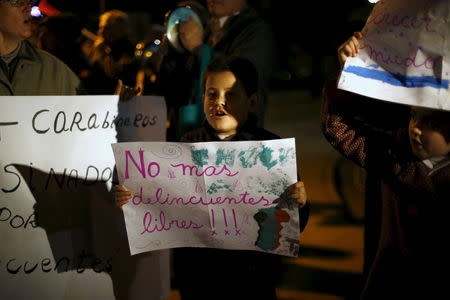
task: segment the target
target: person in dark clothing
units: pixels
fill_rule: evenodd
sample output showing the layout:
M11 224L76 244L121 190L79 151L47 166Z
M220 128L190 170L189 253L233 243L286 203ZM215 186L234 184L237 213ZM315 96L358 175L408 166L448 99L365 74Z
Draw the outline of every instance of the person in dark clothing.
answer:
M183 300L220 299L263 299L272 300L276 299L276 288L282 279L283 271L282 256L254 251L213 249L207 248L176 248L174 252L174 280L175 288L179 289ZM256 116L251 113L258 101L257 86L257 72L251 62L243 58L235 57L220 57L212 61L206 70L204 80L205 95L203 102L206 121L202 127L187 133L181 138L181 142L236 141L246 141L280 139L277 135L257 126ZM309 206L306 200L306 193L303 182L300 180L288 187L285 192L285 199L289 199L299 207L300 221L300 232L305 228L309 215ZM132 195L119 185L116 195L116 202L119 207L128 201Z
M364 202L364 242L363 281L368 277L372 264L375 258L380 236L381 220L382 178L375 173L369 170L365 173ZM358 112L352 111L349 113L353 114L353 118L362 120L363 119L379 130L386 131L403 128L410 118L410 108L405 105L394 103L387 103L383 101L374 101L370 98L360 95L352 93L340 93L338 94L345 94L346 101L354 103L363 102L363 106L359 105ZM341 69L343 68L346 58L355 55L359 51L357 41L362 37L362 33L358 31L347 41L338 48L338 58ZM369 151L379 151L370 147ZM347 43L352 40L352 44ZM383 114L383 118L379 117Z
M263 125L270 79L274 71L276 63L276 48L274 36L271 28L254 9L248 6L245 0L233 1L229 0L217 1L208 0L207 4L210 18L204 30L199 30L199 25L191 20L183 23L180 32L180 39L187 52L181 53L170 47L162 62L160 72L160 84L168 105L169 110L172 114L171 122L175 128L169 128L169 138L177 135L178 110L183 106L193 102L196 89L196 82L202 73L200 61L205 59L205 52L213 57L220 55L237 55L249 59L257 69L259 78L258 91L261 97L254 114L258 115L258 125ZM212 53L204 50L208 47L212 47ZM172 88L177 83L177 89Z
M92 66L90 73L83 81L86 90L91 94L110 94L114 92L117 86L118 79L125 85L134 88L136 85L136 78L139 68L139 63L134 57L135 46L129 38L129 21L128 16L125 12L118 10L111 10L101 14L99 22L98 39L95 41L94 46L88 58Z
M38 49L26 40L33 35L32 26L31 8L34 1L20 1L0 0L0 96L28 95L75 95L84 93L79 79L70 68L59 59L45 51Z
M372 107L377 100L367 98L363 101L354 98L351 93L338 90L335 81L330 81L325 85L322 112L322 130L330 144L351 160L381 180L380 215L380 226L379 239L374 257L367 274L367 278L360 299L438 299L445 291L445 280L440 269L448 263L448 247L444 237L448 232L449 224L445 215L450 197L450 121L450 112L420 107L410 107L411 114L408 126L387 130L372 124L373 112L367 111L367 106ZM339 50L340 59L344 60L349 56L354 56L358 51L358 40L361 36L357 34L346 42ZM387 111L390 105L394 108L395 104L385 103Z
M67 64L76 75L81 79L88 75L90 71L90 64L81 49L82 26L80 20L76 15L69 13L61 13L61 14L47 17L39 26L38 48L46 51L54 55Z

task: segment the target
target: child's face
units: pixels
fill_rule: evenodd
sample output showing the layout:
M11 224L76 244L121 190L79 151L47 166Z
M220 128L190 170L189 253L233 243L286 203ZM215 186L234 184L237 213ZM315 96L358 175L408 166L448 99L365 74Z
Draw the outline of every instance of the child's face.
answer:
M432 118L431 114L432 110L424 108L412 107L411 112L411 118L409 124L409 135L412 151L415 156L421 159L426 159L434 157L447 156L450 152L450 142L447 142L443 134L430 126L427 121Z
M233 73L228 71L222 72L213 72L208 74L205 84L204 107L204 112L208 122L218 135L224 135L228 136L236 134L238 128L244 124L247 119L251 106L251 102L246 93L240 81L236 79Z

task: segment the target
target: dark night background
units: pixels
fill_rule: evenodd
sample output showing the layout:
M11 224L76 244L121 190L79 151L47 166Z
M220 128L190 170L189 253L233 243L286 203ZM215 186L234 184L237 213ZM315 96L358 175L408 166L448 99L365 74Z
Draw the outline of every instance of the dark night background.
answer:
M278 63L279 69L274 78L272 88L285 88L298 87L309 88L313 93L317 93L320 89L324 80L337 74L338 68L336 55L337 47L356 31L362 28L372 6L367 0L325 1L306 1L248 0L249 5L257 9L264 18L273 28L278 44ZM131 19L135 20L133 28L135 43L143 39L151 24L164 25L164 15L180 1L167 0L163 1L155 1L129 0L125 1L111 0L80 0L76 1L58 0L48 0L49 3L62 12L72 12L80 17L85 27L95 33L97 29L98 16L102 12L112 9L120 9L130 14ZM206 0L199 0L199 2L206 7Z
M248 0L249 5L255 8L272 27L276 38L278 51L278 68L271 82L268 112L265 128L284 137L295 137L299 156L297 167L302 178L307 185L308 200L311 204L311 213L307 229L303 234L303 246L301 258L285 260L286 271L280 286L279 300L307 299L352 300L357 299L362 280L364 253L364 220L365 214L363 176L350 161L345 160L325 139L319 121L321 107L320 94L325 81L338 75L340 69L337 57L337 48L355 32L362 29L373 6L368 0L314 1ZM164 32L164 16L181 1L167 0L80 0L76 1L60 0L45 0L61 12L69 12L77 15L85 28L93 33L97 32L99 15L107 10L118 9L128 13L132 26L131 39L134 43L154 41L154 28L159 28L159 33ZM206 0L198 0L203 5L206 9Z

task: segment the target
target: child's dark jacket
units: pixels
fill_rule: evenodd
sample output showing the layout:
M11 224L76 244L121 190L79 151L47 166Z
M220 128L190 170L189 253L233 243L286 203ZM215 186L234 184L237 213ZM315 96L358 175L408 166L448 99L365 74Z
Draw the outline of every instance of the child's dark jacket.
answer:
M387 132L367 123L372 117L384 118L384 115L371 116L367 107L371 105L370 100L347 92L337 90L336 84L333 80L325 85L321 119L323 133L329 142L346 157L370 172L375 172L382 180L382 214L380 238L376 255L363 290L362 299L436 299L428 297L438 294L444 286L440 271L444 263L448 261L448 248L446 239L448 235L449 224L447 215L450 199L450 165L448 161L440 166L430 169L420 160L412 155L407 132L407 124L401 129L391 132Z
M282 256L254 251L213 249L207 248L179 248L174 250L174 260L175 282L185 299L264 299L276 299L275 288L282 279L283 271ZM230 141L246 141L279 139L280 137L266 130L256 127L256 118L251 117L248 121ZM203 127L188 133L182 137L181 142L200 142L221 141L216 135L211 127L205 122ZM306 226L309 214L309 204L300 210L301 230Z

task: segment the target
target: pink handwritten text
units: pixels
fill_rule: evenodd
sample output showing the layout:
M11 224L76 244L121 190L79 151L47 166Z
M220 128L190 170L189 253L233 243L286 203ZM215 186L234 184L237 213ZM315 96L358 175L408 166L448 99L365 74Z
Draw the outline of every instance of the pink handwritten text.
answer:
M158 204L165 205L201 205L205 206L209 205L234 204L242 204L255 206L256 205L270 206L271 205L270 201L263 196L258 197L260 198L251 197L249 192L240 193L238 197L225 197L217 196L208 198L204 198L201 196L196 196L196 195L184 197L174 197L168 193L164 193L162 188L157 188L154 197L143 197L143 189L141 186L139 194L134 195L131 202L135 205L154 205Z
M432 19L428 17L423 17L417 18L408 16L391 14L390 13L382 12L375 15L369 19L367 23L370 24L372 23L376 25L384 24L396 27L410 28L415 29L425 28L427 32L431 32L436 33L436 31L431 28L431 24Z
M379 1L376 8L373 13L368 19L367 24L374 24L376 25L383 24L395 27L402 27L406 29L421 30L419 29L425 28L426 32L435 33L444 38L444 35L438 32L432 28L432 24L433 19L427 16L415 16L413 17L408 15L391 13L392 7L390 7L388 1Z
M186 170L189 169L189 176L194 176L194 175L199 177L204 175L209 177L214 175L217 176L222 174L223 173L227 176L232 177L238 174L239 172L232 173L232 170L231 172L225 164L220 170L214 166L209 166L207 167L202 171L201 172L197 166L186 165L181 163L175 165L171 164L172 167L176 168L181 167L184 176L186 176Z
M377 62L383 62L386 64L393 64L405 67L425 68L426 69L433 70L437 61L441 60L443 56L429 57L424 57L420 58L418 54L420 49L418 47L412 56L404 58L400 58L396 55L392 55L381 50L376 49L370 45L366 44L359 49L366 49L367 53L368 53L370 58Z
M158 176L160 172L160 167L158 163L156 162L151 162L146 166L144 159L144 152L143 150L139 150L139 163L135 160L131 152L132 151L127 150L123 153L125 153L125 179L129 179L129 169L130 165L129 161L131 161L136 169L141 174L142 178L146 178L147 174L148 175L153 178Z
M200 229L205 225L197 224L191 220L185 221L187 220L172 219L174 220L166 220L165 212L160 210L159 218L154 218L150 212L146 212L143 218L143 230L141 233L141 235L145 233L151 233L156 232L169 231L175 229L181 229L185 230L192 229Z

